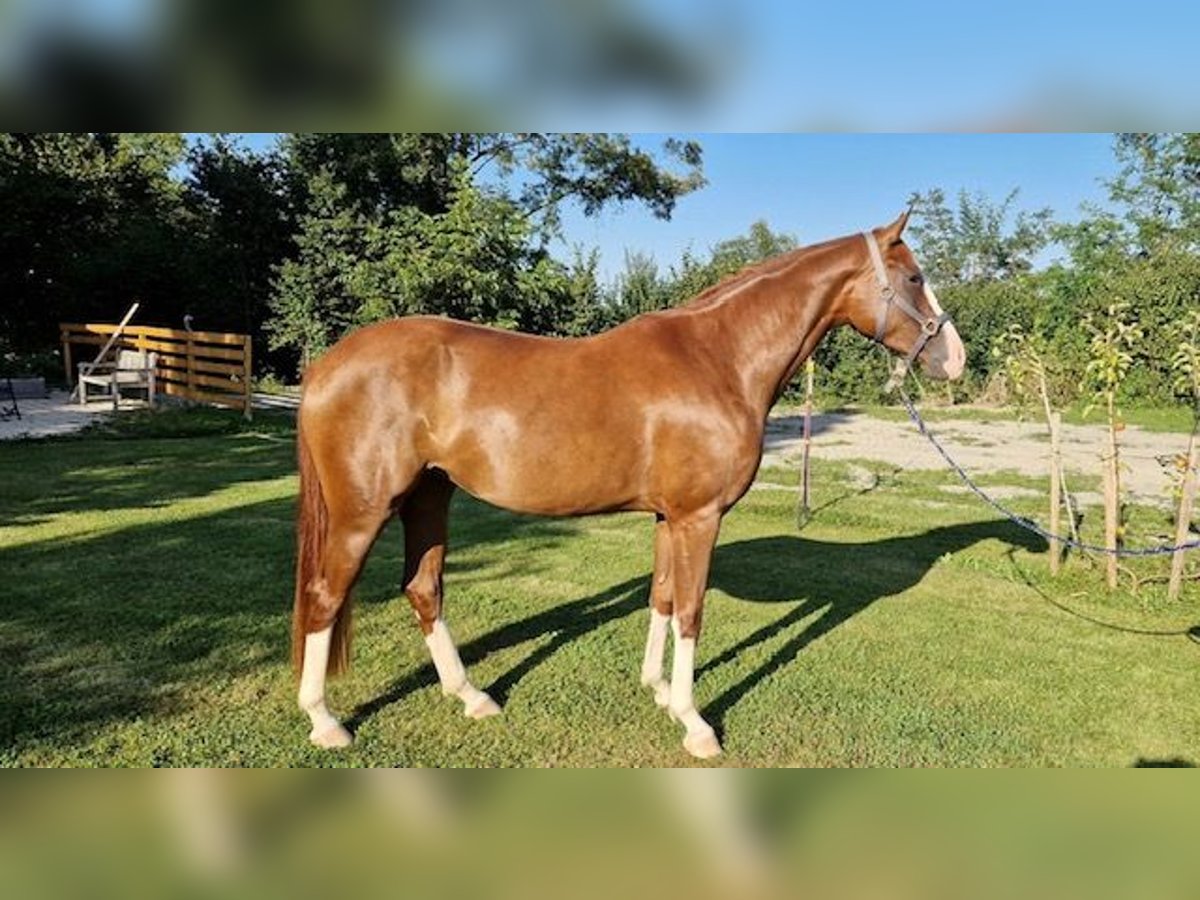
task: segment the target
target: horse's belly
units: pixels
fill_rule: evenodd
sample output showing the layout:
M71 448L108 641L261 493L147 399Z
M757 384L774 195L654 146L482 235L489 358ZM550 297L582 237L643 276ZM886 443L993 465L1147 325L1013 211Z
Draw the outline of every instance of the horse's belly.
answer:
M473 495L492 504L519 512L544 515L574 515L638 507L642 490L640 475L644 468L635 448L611 446L608 442L582 442L567 438L555 445L532 436L524 439L463 441L441 460L435 461L457 485Z

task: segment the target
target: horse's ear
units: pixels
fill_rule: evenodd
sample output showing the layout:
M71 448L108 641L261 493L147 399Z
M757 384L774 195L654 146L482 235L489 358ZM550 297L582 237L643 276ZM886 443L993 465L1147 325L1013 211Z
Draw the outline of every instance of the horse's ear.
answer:
M884 235L891 241L895 241L900 239L909 219L911 208L902 212L900 216L893 222L883 229Z

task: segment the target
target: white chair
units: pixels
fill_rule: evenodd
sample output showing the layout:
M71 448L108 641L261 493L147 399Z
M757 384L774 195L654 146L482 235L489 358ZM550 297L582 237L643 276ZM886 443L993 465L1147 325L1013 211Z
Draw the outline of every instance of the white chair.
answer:
M153 406L156 391L155 372L158 354L141 350L120 349L115 361L92 365L85 363L79 365L79 400L81 405L87 404L87 386L92 385L107 389L112 398L114 411L118 409L121 390L130 388L146 391L147 402Z

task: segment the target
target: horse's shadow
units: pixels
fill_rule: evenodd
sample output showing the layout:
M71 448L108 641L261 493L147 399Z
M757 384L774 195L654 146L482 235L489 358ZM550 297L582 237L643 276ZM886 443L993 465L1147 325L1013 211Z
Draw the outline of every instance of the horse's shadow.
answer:
M879 599L902 593L921 581L938 559L990 538L1033 551L1045 551L1046 542L1007 522L996 520L935 528L919 534L859 543L838 543L793 536L762 537L719 545L714 553L709 585L740 601L797 604L773 622L760 628L697 667L697 679L737 658L740 654L816 616L798 630L762 664L708 703L701 713L719 730L728 711L753 688L795 658L803 649ZM459 652L468 666L491 653L549 636L536 649L485 689L502 705L518 682L565 645L601 626L648 607L649 576L638 576L599 592L501 627L464 645ZM418 689L438 683L434 667L428 663L402 677L379 696L357 707L345 723L352 731L383 710ZM640 648L631 648L630 671L634 678Z

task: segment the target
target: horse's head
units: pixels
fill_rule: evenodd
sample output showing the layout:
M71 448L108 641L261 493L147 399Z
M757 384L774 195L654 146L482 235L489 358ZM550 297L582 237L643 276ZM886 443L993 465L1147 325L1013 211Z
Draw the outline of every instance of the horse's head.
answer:
M910 215L906 211L894 223L863 233L856 247L861 253L861 272L849 285L844 307L848 321L861 333L879 342L895 353L906 356L909 363L918 359L927 374L935 378L952 380L962 376L965 363L965 350L958 332L942 309L901 235Z

